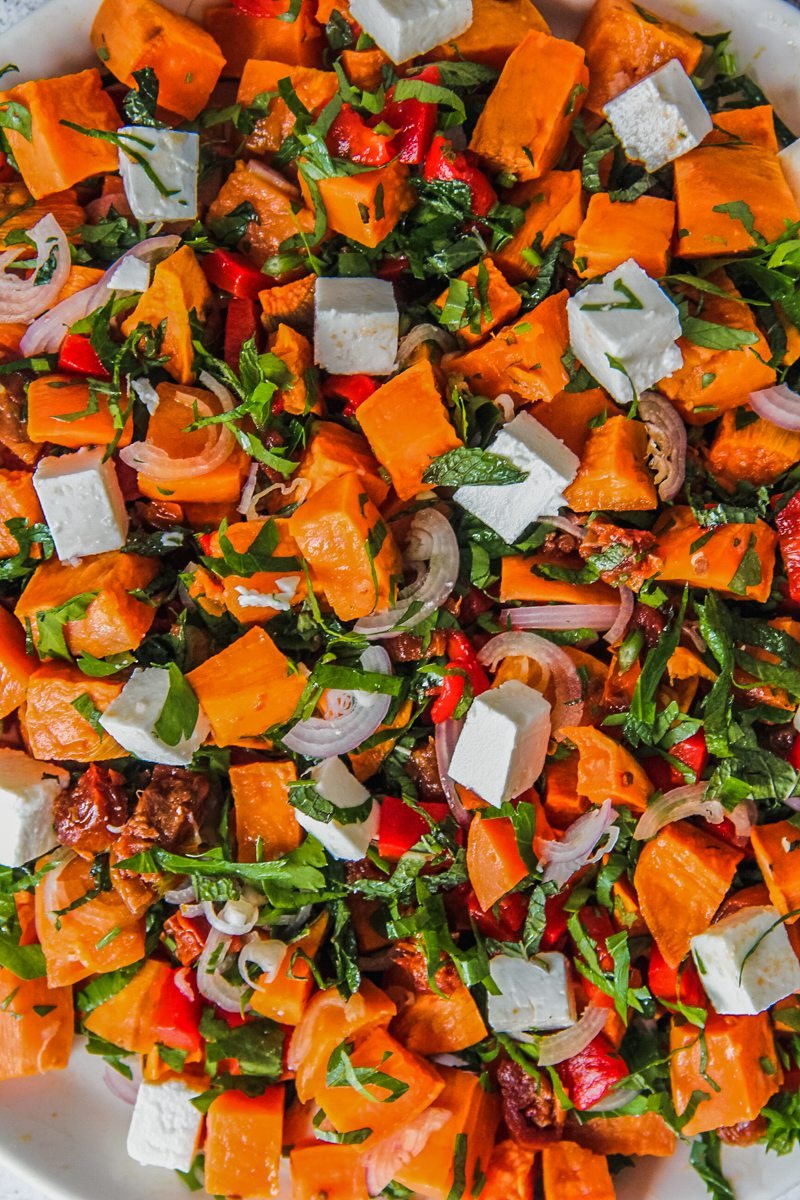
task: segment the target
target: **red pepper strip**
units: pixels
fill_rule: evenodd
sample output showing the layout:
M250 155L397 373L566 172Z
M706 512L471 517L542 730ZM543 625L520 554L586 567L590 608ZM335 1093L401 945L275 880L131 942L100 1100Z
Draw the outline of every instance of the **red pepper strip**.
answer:
M106 379L110 379L110 374L106 369L92 346L89 337L68 333L63 340L59 352L59 369L66 372Z
M424 162L423 175L427 181L456 181L466 183L470 188L472 200L472 213L477 216L486 216L497 201L497 195L488 178L473 162L469 151L457 152L451 141L442 135L436 135Z
M268 287L268 278L245 256L236 252L220 248L205 256L202 261L202 267L209 283L223 291L242 299L256 300L260 292Z
M567 933L567 917L564 910L570 894L567 890L548 897L545 902L545 926L541 939L541 949L546 950L552 950L560 943Z
M447 648L450 660L446 666L446 672L436 699L430 710L431 719L437 724L452 718L464 693L465 678L469 680L475 697L490 687L488 676L478 659L475 651L466 635L460 632L448 635Z
M381 856L391 861L397 861L420 840L423 835L428 832L429 826L423 817L401 799L387 796L382 802L381 807L378 848ZM449 812L448 805L440 802L425 802L420 805L436 824L445 820Z
M775 515L775 523L779 536L779 545L786 569L790 600L800 604L800 493L796 493L782 510Z
M595 945L598 959L603 971L613 970L614 963L607 949L607 939L615 933L614 926L608 913L605 909L585 907L580 911L579 920L584 931Z
M678 743L669 750L670 755L686 765L694 772L696 779L700 779L708 760L708 753L704 732L702 728L684 740ZM687 780L680 771L662 758L653 757L647 759L644 764L649 777L656 787L663 791L686 785Z
M797 770L800 770L800 735L797 735L795 738L788 756L788 760L793 767Z
M189 1052L194 1052L202 1048L203 1042L199 1027L202 1010L202 1002L197 991L194 974L190 967L181 967L173 972L170 978L165 984L157 1003L154 1018L156 1041L165 1045Z
M615 1052L605 1035L601 1033L580 1053L559 1064L555 1068L568 1097L578 1111L585 1111L600 1101L623 1079L629 1074L627 1066L619 1054Z
M480 931L487 937L500 941L512 941L517 940L524 924L529 904L529 898L517 892L502 897L490 910L482 910L475 895L472 891L469 901L469 913Z
M258 340L260 330L259 311L257 306L252 300L234 298L229 304L226 318L224 348L224 360L233 370L238 372L240 355L245 342L254 337Z
M438 118L438 104L415 99L394 101L395 88L391 87L387 96L387 101L380 119L395 130L393 141L397 158L402 162L415 165L422 163L431 146ZM413 80L439 85L441 80L439 69L434 66L429 66L413 76Z
M362 403L377 390L378 385L373 378L365 374L355 374L353 375L332 375L324 383L322 389L326 398L337 397L346 401L344 412L344 416L353 417Z
M384 166L397 156L392 137L376 132L350 104L345 103L333 122L326 138L326 144L333 155L364 165L376 167Z
M9 163L6 155L2 152L0 152L0 183L8 182L12 181L16 176L16 173Z
M234 7L239 11L247 15L255 17L277 17L286 14L289 8L288 0L233 0Z
M664 959L656 944L651 951L648 970L648 985L654 997L674 1004L678 1001L686 1006L707 1008L708 1002L697 971L693 962L689 960L677 968L671 967Z

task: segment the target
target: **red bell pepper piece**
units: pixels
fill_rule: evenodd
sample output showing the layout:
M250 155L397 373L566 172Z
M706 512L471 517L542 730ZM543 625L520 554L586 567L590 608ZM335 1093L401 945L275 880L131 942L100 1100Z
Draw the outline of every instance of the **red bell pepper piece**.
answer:
M779 545L786 570L790 600L800 604L800 491L775 515L775 524L779 537Z
M247 15L257 17L276 17L286 14L288 10L287 0L233 0L234 7L239 11Z
M609 914L605 909L589 907L585 907L580 911L579 921L584 931L595 945L598 959L603 971L609 971L613 969L613 960L607 949L607 939L615 933L614 927Z
M158 1001L154 1017L154 1026L157 1042L191 1053L201 1049L203 1042L199 1027L202 1010L202 1002L197 990L194 972L188 967L181 967L173 972L170 978L165 984Z
M324 382L322 390L326 398L336 397L345 400L344 415L350 417L354 416L361 404L377 390L378 384L371 376L363 374L331 376Z
M245 255L220 247L204 257L202 261L202 267L209 283L223 291L241 299L256 300L260 292L266 289L268 282L267 277Z
M429 825L421 815L398 798L386 796L381 805L378 848L381 856L391 861L397 861L420 840L429 829ZM425 802L420 805L435 823L443 822L449 814L448 806L441 802Z
M410 164L421 164L431 146L438 118L438 107L436 103L416 99L394 101L395 88L391 87L387 97L387 102L380 119L395 130L393 141L397 158L402 162ZM439 70L436 66L429 66L413 76L413 80L439 85L441 78Z
M486 216L497 201L497 195L488 178L474 162L470 151L457 152L451 141L442 135L436 135L424 162L423 175L427 181L453 181L462 182L470 186L472 211L475 216Z
M16 173L9 163L5 153L0 152L0 183L9 182L16 178Z
M224 348L224 360L233 370L238 372L240 355L245 342L255 337L257 341L261 329L258 306L251 299L233 298L229 304L226 318Z
M63 340L59 352L59 369L66 372L106 379L110 379L110 374L106 369L91 344L89 337L68 333Z
M326 138L326 144L333 155L367 166L377 167L387 165L396 155L396 149L392 138L373 129L365 120L350 104L345 103L333 122Z
M469 900L469 913L480 931L487 937L500 941L514 941L519 937L528 911L529 898L515 891L501 898L493 908L488 910L482 910L473 891Z
M487 690L490 685L488 677L476 654L475 650L465 633L458 632L450 634L447 641L447 650L449 658L445 671L453 673L446 674L438 691L438 695L431 708L431 719L437 724L452 718L463 696L465 679L469 679L474 697Z
M688 766L694 773L696 779L700 779L708 761L708 752L704 732L701 728L689 737L671 747L668 753L674 758ZM644 764L649 777L656 787L663 791L683 786L688 782L679 769L660 757L647 758Z
M689 960L677 968L672 967L666 962L655 943L650 954L648 970L648 985L654 997L673 1004L679 1001L686 1006L707 1008L708 1002L693 961Z
M788 761L796 770L800 770L800 733L795 738L788 756Z
M565 906L571 894L567 891L563 891L548 897L545 902L545 926L541 939L541 949L546 950L552 950L560 943L567 933L567 916L565 912Z
M585 1111L600 1101L623 1079L629 1074L627 1066L619 1054L614 1050L605 1035L601 1033L582 1052L559 1064L555 1068L568 1097L578 1111Z

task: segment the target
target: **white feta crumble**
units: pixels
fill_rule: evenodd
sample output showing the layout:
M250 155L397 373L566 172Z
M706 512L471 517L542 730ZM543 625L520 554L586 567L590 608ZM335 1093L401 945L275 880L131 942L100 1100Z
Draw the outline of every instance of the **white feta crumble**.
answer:
M238 595L238 602L242 608L269 608L278 611L289 611L301 579L297 575L279 578L275 580L276 591L271 593L262 593L242 585L236 585L235 589Z
M567 306L571 347L578 359L596 380L621 404L630 403L637 395L662 379L671 375L682 366L683 357L677 341L681 334L680 314L677 307L659 286L633 259L629 259L599 281L585 286L569 299Z
M134 254L127 254L120 259L114 268L107 285L110 290L122 292L141 293L149 287L151 267L150 262L138 257ZM135 390L136 384L146 381L134 381L133 385Z
M713 129L712 118L683 66L674 58L608 102L603 110L628 158L642 163L648 172L653 172L698 146Z
M725 1015L756 1015L789 995L800 991L800 964L790 942L785 925L777 909L768 905L747 907L720 920L703 933L692 938L691 951L704 988L716 1011Z
M203 1117L190 1101L201 1094L201 1090L190 1087L180 1079L159 1083L140 1083L127 1137L127 1150L130 1157L142 1165L159 1167L186 1172L190 1169L200 1137Z
M539 692L517 680L508 680L476 697L469 709L450 762L449 773L452 779L476 792L481 798L497 808L533 785L543 768L551 730L551 705Z
M346 861L359 861L363 859L372 840L377 836L379 823L380 805L374 800L366 819L348 824L340 823L334 819L327 823L306 815L300 808L294 808L298 823L318 840L333 858ZM347 769L341 759L332 756L313 768L310 775L320 795L337 809L353 809L366 804L371 794Z
M575 1002L566 958L561 952L544 952L529 961L515 956L499 954L491 959L489 965L491 978L500 990L500 995L487 995L489 1026L497 1032L516 1035L532 1031L547 1031L565 1028L575 1023L576 1015Z
M127 199L134 216L140 220L149 222L194 220L198 213L199 134L133 125L121 127L118 132L124 143L119 150L119 167Z
M779 152L778 158L790 189L796 201L800 204L800 138Z
M472 484L459 487L454 494L455 501L496 532L507 542L514 543L529 525L543 515L555 513L565 502L562 491L574 480L580 460L567 446L527 412L521 412L500 430L487 448L492 453L503 457L527 473L527 478L516 484Z
M353 17L395 63L403 63L414 57L425 54L441 43L447 42L465 32L473 22L473 0L351 0L350 10Z
M189 766L195 752L205 740L210 730L209 722L201 707L191 736L182 738L174 745L167 744L155 729L167 705L171 687L171 672L158 666L134 670L121 692L108 706L99 719L101 725L123 748L144 761L176 766Z
M318 278L315 290L315 327L314 340L315 362L330 373L344 375L365 373L378 376L391 374L395 370L399 335L399 314L392 283L380 279L347 277L343 278Z
M18 867L52 850L58 841L53 826L55 800L62 789L69 785L69 774L65 769L32 759L23 751L0 747L0 863L7 867Z
M113 461L103 461L105 450L101 447L94 449L82 449L74 453L41 459L33 476L33 484L60 560L79 559L87 556L120 549L125 544L128 528L128 516Z

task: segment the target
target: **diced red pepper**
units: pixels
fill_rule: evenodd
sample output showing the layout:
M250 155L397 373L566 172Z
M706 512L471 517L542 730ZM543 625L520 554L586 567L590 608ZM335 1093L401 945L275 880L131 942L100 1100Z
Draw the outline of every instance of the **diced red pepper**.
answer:
M191 1053L201 1049L203 1042L199 1027L202 1010L202 1002L197 990L194 972L188 967L181 967L173 972L171 977L165 984L157 1004L154 1019L154 1026L157 1042Z
M254 337L257 341L261 329L257 305L251 299L233 298L229 304L226 317L224 351L225 362L236 372L239 368L239 360L244 343Z
M423 177L429 181L452 181L463 182L469 186L472 199L472 213L477 216L486 216L497 201L497 195L488 178L474 162L470 151L457 152L451 141L442 135L436 135L424 162Z
M693 962L689 960L677 968L670 966L664 959L655 943L650 954L648 972L648 985L654 997L674 1004L678 1001L686 1006L706 1008L708 1003L697 971Z
M202 261L202 267L209 283L223 291L241 299L256 300L260 292L267 288L269 280L245 255L220 247L204 257Z
M603 970L608 971L613 969L613 960L607 949L607 939L616 932L609 914L605 909L594 907L585 907L580 911L579 921L584 931L595 945L598 959Z
M565 912L565 907L570 894L567 890L548 897L545 902L545 926L541 939L541 949L546 950L552 950L560 943L567 933L567 916Z
M791 749L788 756L788 761L796 770L800 770L800 733L794 739Z
M708 761L708 752L704 732L701 728L689 737L671 747L668 753L693 771L696 779L700 779ZM657 788L664 791L683 786L688 782L679 769L660 757L654 756L646 759L644 763L648 776Z
M629 1074L627 1066L619 1054L615 1052L605 1035L601 1033L582 1052L559 1064L555 1068L568 1097L578 1111L586 1111L599 1102L623 1079Z
M396 861L416 844L424 834L428 832L429 826L423 817L401 799L387 796L382 802L381 806L378 849L381 856L391 861ZM420 805L436 824L445 820L449 812L447 804L440 802L425 802Z
M106 379L111 377L93 347L88 336L67 333L59 349L59 369L66 372Z
M233 0L234 7L239 11L247 15L257 17L277 17L285 14L288 10L286 0Z
M415 165L423 162L432 142L438 118L438 107L436 103L413 99L394 101L394 86L388 93L386 105L380 119L395 130L393 141L397 158L402 162ZM423 69L420 73L413 76L413 80L439 85L441 77L438 67L432 65Z
M349 104L345 103L333 122L326 138L326 144L333 155L367 166L377 167L387 165L396 155L396 151L392 138L373 129L359 113Z
M335 397L345 400L344 415L350 417L354 416L360 406L377 390L378 384L371 376L364 374L332 375L324 383L322 389L326 398Z
M525 921L529 904L529 898L517 892L513 892L501 898L491 910L482 910L473 891L469 901L469 912L478 928L485 936L500 941L513 941L518 939Z
M800 491L775 515L775 524L779 537L779 544L786 571L790 599L796 603L800 603Z
M476 651L465 634L459 632L449 634L447 642L447 649L449 660L445 670L451 674L445 674L436 699L431 707L430 713L432 721L437 724L452 718L463 696L465 680L469 680L474 697L487 690L490 685L488 677L477 657Z
M9 163L6 153L0 152L0 183L9 182L16 178L16 173Z

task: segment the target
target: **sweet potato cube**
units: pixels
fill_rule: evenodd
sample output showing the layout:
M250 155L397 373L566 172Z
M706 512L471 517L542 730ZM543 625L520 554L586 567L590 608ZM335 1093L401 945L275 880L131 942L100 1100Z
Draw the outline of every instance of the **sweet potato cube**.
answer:
M192 248L183 246L156 266L151 283L132 312L123 323L123 333L127 336L143 323L157 329L165 319L166 325L160 352L168 357L164 369L179 383L190 383L194 377L193 365L194 359L190 315L193 311L199 320L203 320L211 301L211 290Z
M171 982L173 975L172 969L165 963L149 958L127 984L103 1003L94 1008L83 1021L84 1027L90 1032L132 1053L146 1054L153 1050L157 1040L156 1012L164 990Z
M482 910L488 910L527 876L528 870L520 854L512 822L507 818L482 819L477 814L469 827L467 850L467 867L471 883Z
M542 1151L542 1174L545 1200L614 1200L615 1190L606 1158L569 1141L563 1141L556 1144L545 1146Z
M605 583L599 581L589 584L573 584L559 579L549 579L536 568L553 564L555 560L545 554L540 553L528 557L516 556L503 558L501 568L500 599L504 602L515 600L543 603L554 602L582 604L617 604L617 593ZM561 565L579 566L580 559L575 562L568 559Z
M0 99L17 101L29 110L31 116L32 136L30 142L17 131L4 131L26 186L35 200L60 191L91 176L119 169L117 148L102 139L92 138L67 127L63 122L70 121L84 128L116 132L120 122L114 103L102 87L99 72L93 68L75 74L26 82L1 95Z
M754 827L751 834L751 843L759 866L766 882L773 905L784 915L800 908L800 830L789 821L785 820ZM792 925L799 919L796 915L788 919Z
M20 719L23 735L32 757L43 761L60 760L91 762L126 756L126 752L98 726L99 732L77 710L74 703L87 695L93 707L101 712L120 694L123 684L112 679L88 677L72 666L53 662L45 664L34 671L29 680L25 703L20 710Z
M0 721L16 710L24 701L30 676L38 665L33 657L27 653L25 631L22 625L4 608L0 607Z
M364 437L355 432L333 422L327 421L314 424L296 475L309 483L308 497L312 496L329 482L348 472L355 471L361 480L364 488L373 504L378 508L384 501L389 491L389 485L379 473L379 467Z
M29 471L0 470L0 559L12 557L19 552L19 543L8 528L7 522L21 518L27 521L29 525L37 524L44 520L37 496L33 487L32 475ZM34 548L34 556L40 552Z
M74 1036L73 1029L74 1023L71 987L50 987L44 978L25 980L18 978L7 967L0 967L0 1077L2 1081L64 1069L68 1064Z
M369 1200L362 1149L359 1145L331 1145L316 1143L295 1146L290 1153L293 1200L319 1200L320 1180L324 1179L326 1200Z
M774 153L778 153L779 147L775 126L775 115L771 105L765 104L752 108L724 110L714 114L714 130L707 137L706 144L725 143L732 137Z
M655 486L646 465L648 436L644 425L625 416L613 416L592 430L583 449L577 477L565 490L565 497L575 512L648 510L656 508L658 503Z
M326 215L329 230L343 235L356 243L372 248L378 246L393 230L402 216L414 206L417 194L408 181L408 167L396 159L385 166L353 175L332 177L319 180L317 185ZM300 183L304 198L310 209L315 206L306 182L301 175Z
M459 282L468 285L470 302L462 315L462 325L457 331L466 345L473 345L481 341L489 331L515 318L522 304L521 296L508 282L503 274L490 259L486 259L480 266L469 268L458 277ZM435 301L436 307L441 310L445 307L450 291L449 287Z
M550 32L547 23L530 0L473 0L473 22L463 34L435 48L431 53L433 60L464 60L481 63L500 71L511 54L529 30L537 30L544 33Z
M70 236L85 220L84 208L79 204L76 191L72 188L50 194L43 201L35 201L22 181L0 183L0 247L5 248L9 243L9 236L16 230L29 230L49 212L54 216L63 230ZM98 277L103 273L90 268L73 266L70 272L86 273ZM63 298L63 290L58 299Z
M590 74L590 84L585 106L592 112L599 114L607 102L670 60L677 59L689 75L693 74L701 58L703 47L699 39L629 0L596 0L577 39L585 51Z
M578 274L586 279L605 274L632 257L651 277L665 276L675 223L675 205L673 201L643 195L628 203L614 203L608 193L598 193L590 197L586 217L577 233L574 254Z
M574 117L581 109L590 80L583 50L573 43L533 29L511 54L477 122L469 147L495 170L509 173L524 181L539 178L555 166L566 144ZM537 79L537 88L531 89L531 78Z
M210 1194L241 1197L246 1200L251 1197L277 1197L279 1193L278 1174L281 1156L284 1101L284 1090L281 1086L268 1087L261 1096L248 1096L236 1091L227 1091L218 1096L210 1105L206 1119L205 1158L205 1185Z
M307 383L307 374L313 367L313 351L310 341L302 333L282 322L268 340L268 350L283 362L291 378L287 385L281 389L278 398L285 411L297 415L303 415L309 412L320 413L323 407L321 399L315 387Z
M677 967L689 953L691 939L708 928L730 887L737 867L743 856L742 852L711 837L683 820L664 828L644 846L636 867L634 882L642 914L663 956L671 966Z
M144 67L153 67L159 81L159 103L168 110L188 119L194 118L207 103L224 65L224 56L212 36L193 21L151 0L104 0L95 17L91 32L92 43L108 70L118 79L130 87L136 85L132 73Z
M698 545L706 532L696 521L691 509L675 506L659 518L654 530L658 539L653 552L663 559L659 577L666 582L687 583L694 587L715 589L725 594L762 603L769 598L774 571L777 534L761 519L751 524L734 523L716 528L710 538Z
M580 171L550 171L540 179L521 184L510 192L509 201L524 210L524 219L512 238L493 254L494 259L513 283L534 278L538 273L542 257L555 239L561 235L572 237L577 233L583 218L583 198Z
M322 110L337 92L338 82L335 72L318 70L312 67L290 67L283 61L264 61L253 57L245 65L237 95L238 104L250 105L258 94L277 93L280 81L288 78L299 101L311 112ZM276 95L270 105L268 114L258 120L253 136L260 153L275 153L293 130L296 118L282 98Z
M602 1155L621 1154L632 1156L671 1157L675 1152L677 1136L658 1112L646 1112L639 1115L609 1117L602 1120L590 1120L581 1124L570 1121L567 1127L567 1137L585 1148Z
M126 446L131 442L133 426L132 417L130 413L121 431L115 427L107 396L98 393L96 413L90 410L94 407L88 382L74 375L37 376L28 386L28 434L33 442L50 442L59 446L76 449L89 445L109 445L115 442L119 446ZM123 413L128 402L123 394L120 407Z
M394 539L368 496L358 475L352 471L338 477L314 494L289 519L290 531L311 567L315 581L325 593L326 599L341 620L352 620L389 607L396 592L397 580L402 576L402 560Z
M320 949L328 928L328 916L323 912L314 922L307 933L295 943L291 943L274 979L267 983L258 985L251 1000L251 1007L261 1015L284 1025L296 1026L302 1018L315 987L314 977L309 960L313 962Z
M358 419L375 456L391 477L397 495L403 500L410 499L426 488L422 475L434 459L463 444L450 423L430 362L421 360L377 389L358 409Z
M225 59L222 76L236 78L242 75L248 60L272 60L294 66L315 67L321 65L324 42L322 28L314 19L314 0L300 0L299 11L293 21L280 20L280 15L266 17L248 15L226 2L206 9L203 24L219 46ZM287 13L289 8L289 0L283 1Z
M279 188L269 179L262 176L242 161L237 161L233 171L226 180L209 209L208 220L215 221L226 216L245 203L251 204L258 216L258 221L250 222L244 237L238 245L260 266L279 251L281 243L302 233L308 239L314 228L314 216L308 207L298 207L296 193L291 189Z
M740 480L755 487L772 484L786 471L800 460L800 432L785 429L748 412L748 422L739 425L736 410L724 412L707 455L708 466L718 481L733 492Z
M224 605L242 624L265 623L277 615L281 608L270 605L268 601L273 597L280 603L300 604L307 594L306 578L301 564L297 545L289 533L287 520L277 519L273 527L279 537L271 556L278 560L274 570L256 572L248 576L229 574L219 580ZM243 521L237 520L227 528L226 537L237 553L248 551L264 529L266 522L262 520ZM210 555L216 558L222 556L219 534L213 533L210 542Z
M289 761L254 762L232 766L230 772L239 860L247 862L256 861L256 852L259 842L265 860L280 858L297 848L301 842L302 830L297 821L295 810L288 802L288 783L296 781L297 775L295 765Z
M591 388L584 392L572 393L564 392L556 396L551 403L537 403L531 410L531 415L567 445L574 453L580 457L591 433L593 425L589 422L597 423L596 418L618 416L622 411L602 388Z
M733 1126L753 1120L781 1086L783 1074L776 1050L768 1014L733 1016L721 1016L711 1013L706 1022L701 1039L696 1028L689 1023L672 1022L670 1041L670 1070L672 1097L678 1116L683 1115L696 1091L703 1092L705 1096L681 1132L687 1138L723 1126Z
M628 749L602 731L590 726L564 727L563 734L578 750L577 788L579 793L589 798L592 803L600 805L608 796L615 804L629 807L635 811L643 811L654 789L646 773Z

